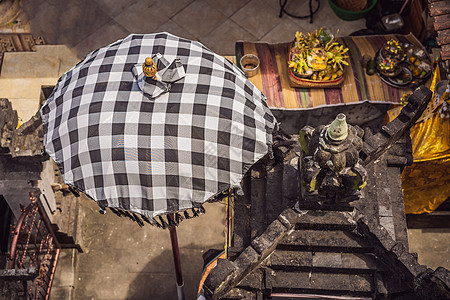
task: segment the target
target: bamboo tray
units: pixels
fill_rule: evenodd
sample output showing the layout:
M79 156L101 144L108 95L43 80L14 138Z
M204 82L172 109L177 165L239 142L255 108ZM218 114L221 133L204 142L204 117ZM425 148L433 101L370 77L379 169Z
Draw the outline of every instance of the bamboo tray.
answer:
M288 73L289 81L291 87L313 88L328 88L337 87L341 86L344 80L345 71L344 70L344 74L340 77L333 80L326 81L318 80L314 80L305 78L301 78L297 76L292 72L291 68L288 68L289 75Z

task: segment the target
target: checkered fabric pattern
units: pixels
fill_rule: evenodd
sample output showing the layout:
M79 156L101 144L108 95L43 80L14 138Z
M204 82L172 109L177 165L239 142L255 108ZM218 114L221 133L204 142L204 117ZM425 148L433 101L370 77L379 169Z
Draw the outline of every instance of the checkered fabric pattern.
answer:
M152 218L156 216L197 207L214 195L231 187L238 187L242 177L249 167L269 151L272 143L272 134L276 121L266 104L265 97L245 76L237 67L222 57L214 53L198 42L183 39L167 33L141 35L133 34L108 46L95 51L61 77L41 111L44 127L44 150L55 160L63 175L64 181L82 191L98 202L101 207L121 208ZM183 66L184 75L174 70L176 80L167 84L169 90L155 98L142 91L138 83L142 64L147 56L151 57L159 53L170 65L177 61Z

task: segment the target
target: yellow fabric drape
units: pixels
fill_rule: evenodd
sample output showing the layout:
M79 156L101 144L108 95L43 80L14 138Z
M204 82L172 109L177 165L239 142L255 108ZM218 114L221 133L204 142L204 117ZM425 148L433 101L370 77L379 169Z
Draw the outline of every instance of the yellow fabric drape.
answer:
M432 212L450 196L450 120L440 118L436 110L436 106L440 104L435 102L434 95L427 109L420 120L412 127L410 131L414 161L412 165L405 168L402 174L402 180L405 208L406 214L419 214ZM430 89L433 90L436 83L440 81L439 74L439 70L436 68L432 83ZM390 121L397 116L401 108L396 108L387 113Z
M410 166L405 168L402 174L402 180L405 208L405 212L411 214L429 213L433 211L450 196L450 155L446 157L419 162L415 162Z
M450 124L449 119L444 119L440 118L438 113L434 113L433 115L423 122L417 123L412 127L410 132L412 143L414 162L422 162L444 158L448 158L450 155Z

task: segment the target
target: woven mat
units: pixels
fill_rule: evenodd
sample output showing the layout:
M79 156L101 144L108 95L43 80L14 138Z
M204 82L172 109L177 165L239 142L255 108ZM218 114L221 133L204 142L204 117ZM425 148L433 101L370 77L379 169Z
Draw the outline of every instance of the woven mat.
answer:
M325 105L341 105L349 103L366 101L399 104L401 96L406 93L411 92L411 88L402 89L390 86L382 81L379 76L375 75L370 76L365 73L365 69L361 66L360 62L363 55L367 54L373 57L386 41L395 36L399 41L413 44L422 47L421 43L410 33L409 35L386 35L351 37L343 37L339 39L349 50L349 65L346 69L343 85L339 88L318 89L300 88L294 88L289 85L287 64L289 43L276 44L241 42L236 42L236 61L239 63L241 57L246 54L256 54L260 60L260 68L257 75L249 79L266 95L269 107L281 109L299 109L312 108Z

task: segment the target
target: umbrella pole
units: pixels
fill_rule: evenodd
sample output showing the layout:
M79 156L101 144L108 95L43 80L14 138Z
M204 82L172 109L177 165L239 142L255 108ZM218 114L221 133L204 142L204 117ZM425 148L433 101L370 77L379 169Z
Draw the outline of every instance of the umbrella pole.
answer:
M182 276L181 263L177 237L176 228L172 223L169 227L170 237L171 241L173 258L174 262L176 276L177 284L177 290L178 300L185 300L184 287L183 279ZM173 212L171 215L170 213L170 219L171 217L174 221L174 217Z

